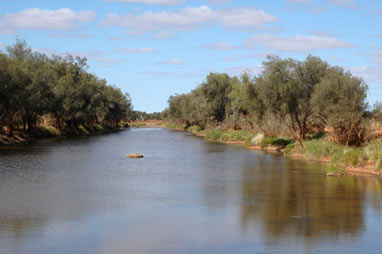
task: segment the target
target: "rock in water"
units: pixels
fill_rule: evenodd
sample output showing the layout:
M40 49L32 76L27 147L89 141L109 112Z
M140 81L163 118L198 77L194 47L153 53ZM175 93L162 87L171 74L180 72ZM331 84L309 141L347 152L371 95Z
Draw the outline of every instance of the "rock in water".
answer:
M142 154L138 153L132 153L134 154L129 154L125 156L128 158L143 158L144 156Z

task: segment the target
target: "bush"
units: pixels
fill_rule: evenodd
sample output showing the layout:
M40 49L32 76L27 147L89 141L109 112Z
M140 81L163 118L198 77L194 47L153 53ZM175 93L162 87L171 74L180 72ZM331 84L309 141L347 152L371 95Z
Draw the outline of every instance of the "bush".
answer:
M209 140L215 141L220 140L223 134L223 131L218 129L211 129L206 132L206 139Z
M365 159L365 154L363 149L362 148L350 147L348 148L346 148L344 152L343 161L347 166L349 165L353 165L353 166L357 165Z
M366 156L369 160L375 162L376 164L376 169L380 170L381 168L382 170L382 140L373 140L366 145L364 149Z
M261 148L264 148L268 146L268 145L277 146L285 147L289 144L293 143L294 141L295 140L291 139L275 138L269 137L264 137L260 143Z

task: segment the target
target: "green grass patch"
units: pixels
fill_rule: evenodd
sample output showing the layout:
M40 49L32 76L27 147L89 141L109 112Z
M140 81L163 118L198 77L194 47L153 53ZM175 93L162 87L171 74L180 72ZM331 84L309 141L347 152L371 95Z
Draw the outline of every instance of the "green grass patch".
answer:
M210 129L206 131L206 137L204 137L208 140L215 141L219 141L223 135L223 131L219 129Z
M364 151L367 158L369 160L375 163L376 170L381 170L382 168L382 140L374 140L370 142L365 146Z
M330 163L330 165L326 168L326 172L329 173L340 173L344 174L344 170L337 164L339 163Z
M262 141L260 143L260 147L263 148L267 147L268 145L277 146L285 147L294 142L294 140L292 139L276 138L268 137L264 137Z
M142 122L132 122L128 125L131 127L142 127L148 125L146 123Z
M201 127L197 125L194 125L189 127L188 126L187 131L189 131L195 133L200 133L202 131Z
M184 127L176 123L166 122L162 124L163 127L173 129L183 129Z
M224 142L235 141L244 141L246 145L247 144L250 144L251 140L254 136L255 134L251 132L244 130L235 130L231 129L227 130L223 130L216 128L214 129L210 129L206 131L206 139L209 140L220 141Z

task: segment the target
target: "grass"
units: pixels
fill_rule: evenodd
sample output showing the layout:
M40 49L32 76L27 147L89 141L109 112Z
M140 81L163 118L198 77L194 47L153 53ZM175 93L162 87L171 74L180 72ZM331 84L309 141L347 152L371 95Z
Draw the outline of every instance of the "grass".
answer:
M210 129L206 131L206 140L215 141L219 141L221 138L223 134L223 131L219 129Z
M371 161L375 163L376 169L377 170L381 170L382 168L382 140L374 140L370 142L365 146L364 151L367 158Z
M226 142L233 141L243 141L246 145L250 144L251 140L255 135L254 133L244 130L235 130L231 129L227 130L223 130L216 128L214 129L210 129L206 131L206 138L207 140L216 141Z
M128 125L131 127L141 127L146 126L146 123L142 122L132 122Z
M375 162L378 168L382 169L382 142L378 141L373 142L364 147L354 147L341 145L322 139L305 140L303 149L299 144L293 143L286 145L285 154L290 154L294 152L303 154L306 159L311 160L329 160L330 163L327 169L328 172L341 172L345 167L363 165L369 160Z
M294 140L292 139L276 138L268 137L264 137L262 141L260 142L260 146L262 149L270 145L275 146L281 147L285 147L289 145L290 144L294 143Z
M319 135L309 140L305 140L302 147L292 139L288 138L280 138L266 137L259 139L259 143L256 143L263 149L269 146L285 147L284 154L301 153L307 160L320 160L331 161L327 169L328 172L342 172L345 167L352 166L362 166L369 161L374 162L376 170L382 170L382 140L374 140L362 147L358 147L346 146L327 141ZM244 130L232 130L234 129L225 130L218 128L203 130L198 126L190 126L186 130L196 133L205 133L205 140L227 142L232 141L243 141L247 145L251 145L256 134L252 132ZM168 128L183 129L183 127L177 124L171 123L164 123L163 125Z
M182 129L184 128L180 125L175 123L172 123L166 122L161 125L165 127L165 128L176 129Z
M194 125L189 127L188 126L187 131L189 131L195 133L200 133L202 131L201 127L197 125Z

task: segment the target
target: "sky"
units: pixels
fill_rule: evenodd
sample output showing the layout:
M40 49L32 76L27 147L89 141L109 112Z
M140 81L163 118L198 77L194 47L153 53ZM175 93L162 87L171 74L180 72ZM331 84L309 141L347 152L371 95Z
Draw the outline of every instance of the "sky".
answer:
M362 77L369 86L368 101L371 106L377 101L382 101L382 0L204 0L68 0L62 1L40 0L0 0L0 50L4 51L6 46L14 44L16 38L25 39L32 49L50 55L60 55L71 54L75 56L87 57L90 72L129 93L132 99L134 109L149 112L161 111L167 107L167 101L170 95L187 93L204 81L209 72L227 73L231 75L239 75L245 71L253 75L260 74L262 67L261 62L270 54L302 60L309 54L320 57L333 65L341 66L355 75Z

